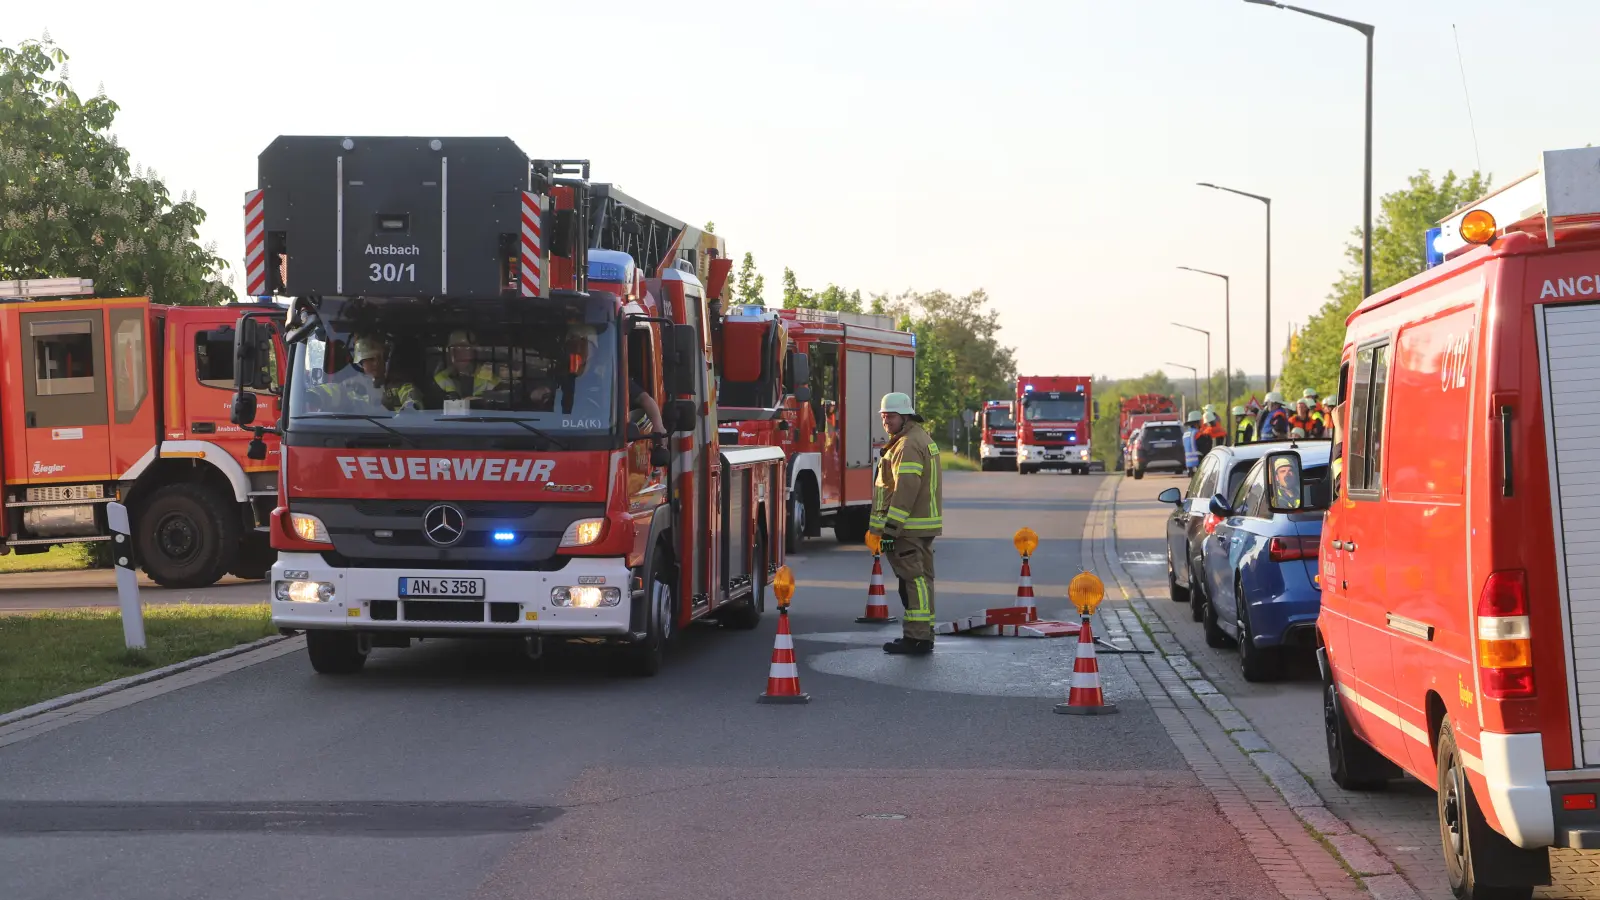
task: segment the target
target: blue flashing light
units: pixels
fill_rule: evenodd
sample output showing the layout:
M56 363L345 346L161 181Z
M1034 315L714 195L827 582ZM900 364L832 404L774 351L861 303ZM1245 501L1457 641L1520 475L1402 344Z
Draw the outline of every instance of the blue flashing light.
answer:
M625 269L623 265L611 262L591 260L588 266L588 279L596 281L620 283L625 279Z
M1430 268L1438 265L1444 262L1443 253L1436 249L1436 242L1442 232L1442 227L1434 227L1427 230L1425 234L1425 267Z
M512 543L517 540L517 536L514 532L508 531L494 531L491 536L493 542L497 544L507 544Z
M1030 392L1034 390L1033 385L1027 384L1024 388L1024 392Z

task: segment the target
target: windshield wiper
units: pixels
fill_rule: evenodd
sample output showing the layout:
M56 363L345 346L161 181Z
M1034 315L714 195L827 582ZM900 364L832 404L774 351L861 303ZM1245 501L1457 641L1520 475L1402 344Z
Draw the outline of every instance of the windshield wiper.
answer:
M350 413L306 413L295 418L303 418L361 420L369 422L396 436L405 444L413 448L420 448L416 442L402 432L386 424L375 415Z
M513 423L553 444L557 449L564 450L571 449L566 443L556 438L548 432L533 425L527 420L522 418L485 416L448 416L439 418L435 421L454 421L478 423L488 423L509 422Z

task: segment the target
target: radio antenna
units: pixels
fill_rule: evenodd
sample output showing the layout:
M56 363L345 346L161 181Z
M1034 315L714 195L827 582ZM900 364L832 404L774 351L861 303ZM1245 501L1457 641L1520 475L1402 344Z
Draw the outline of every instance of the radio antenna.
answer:
M1465 101L1473 140L1477 170L1480 174L1483 170L1479 148L1478 140L1464 65L1464 60L1460 49L1459 36L1456 25L1452 23L1452 31L1458 58L1458 66L1460 70Z

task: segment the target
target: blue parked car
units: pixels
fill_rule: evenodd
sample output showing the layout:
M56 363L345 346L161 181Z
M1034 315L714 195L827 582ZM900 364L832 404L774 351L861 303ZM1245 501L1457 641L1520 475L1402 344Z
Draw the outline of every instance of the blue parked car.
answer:
M1208 601L1201 617L1208 646L1219 647L1239 644L1242 674L1251 682L1281 678L1285 648L1292 646L1310 647L1314 642L1315 624L1320 608L1320 586L1317 581L1319 548L1323 516L1331 500L1329 473L1330 441L1300 441L1273 448L1246 475L1231 499L1217 494L1211 501L1211 511L1221 519L1201 549Z

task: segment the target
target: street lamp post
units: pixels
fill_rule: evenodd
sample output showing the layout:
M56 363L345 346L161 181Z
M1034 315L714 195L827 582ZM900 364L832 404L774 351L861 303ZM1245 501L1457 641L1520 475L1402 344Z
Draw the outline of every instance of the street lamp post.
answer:
M1198 385L1198 371L1196 367L1186 365L1167 361L1166 365L1189 370L1192 375L1193 388L1196 396L1196 402L1198 403L1199 390Z
M1179 266L1178 269L1219 278L1225 282L1225 397L1224 405L1227 410L1228 433L1232 435L1234 431L1234 423L1231 411L1231 404L1233 398L1231 380L1232 371L1231 362L1231 276L1186 266Z
M1271 359L1273 352L1273 342L1271 336L1271 264L1272 260L1271 245L1271 201L1269 197L1201 181L1200 186L1215 189L1258 200L1264 203L1266 212L1265 257L1265 317L1266 321L1265 338L1265 390L1271 391Z
M1363 266L1362 293L1363 299L1372 294L1372 143L1373 93L1373 53L1375 26L1368 24L1271 0L1244 0L1249 3L1270 6L1303 14L1351 28L1363 34L1366 39L1365 128L1363 211Z
M1211 333L1207 330L1175 322L1171 322L1175 326L1203 334L1207 340L1206 357L1206 369L1208 376L1206 392L1206 400L1208 404L1212 402L1211 385L1213 371L1211 360Z

